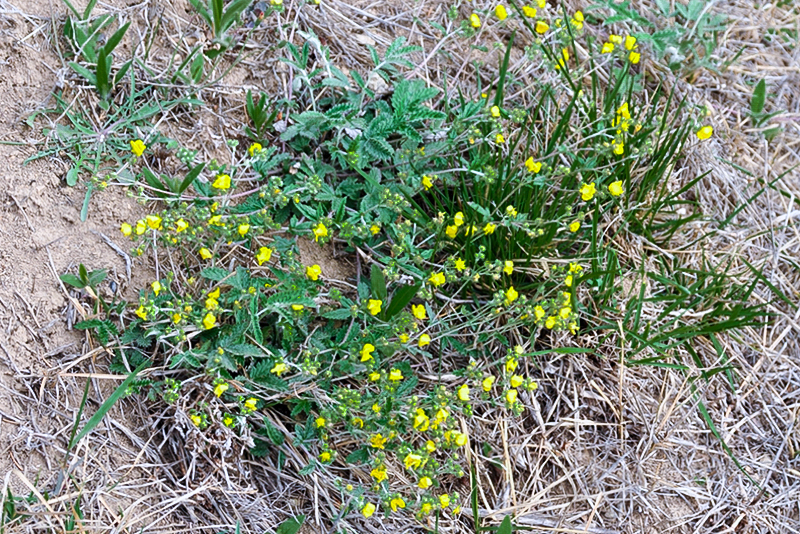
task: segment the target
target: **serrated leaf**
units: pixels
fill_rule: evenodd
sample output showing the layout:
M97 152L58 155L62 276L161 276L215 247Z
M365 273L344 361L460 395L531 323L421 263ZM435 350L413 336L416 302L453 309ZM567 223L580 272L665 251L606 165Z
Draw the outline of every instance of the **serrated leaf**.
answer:
M288 519L281 523L276 530L276 534L295 534L299 531L303 524L305 520L305 515L300 515L293 518Z
M271 440L273 444L277 446L281 446L285 442L285 437L283 434L268 418L264 417L263 420L264 426L264 430L267 436Z
M298 474L302 476L305 476L310 474L314 472L317 466L315 461L313 460L307 465L299 470Z
M223 347L225 351L235 355L249 357L262 357L266 356L263 350L256 346L248 344L235 344L233 345L227 345Z
M228 270L222 268L216 267L209 267L202 270L200 274L203 278L210 280L219 282L224 279L231 274Z
M361 448L354 451L347 456L346 460L348 464L360 464L366 462L369 458L369 452L367 448Z
M327 312L322 315L323 318L334 320L344 320L349 319L353 316L349 308L341 308Z

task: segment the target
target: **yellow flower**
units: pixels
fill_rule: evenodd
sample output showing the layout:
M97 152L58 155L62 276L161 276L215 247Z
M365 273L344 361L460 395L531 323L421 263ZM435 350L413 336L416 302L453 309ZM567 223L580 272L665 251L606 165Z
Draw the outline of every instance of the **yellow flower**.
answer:
M613 44L621 45L623 44L623 40L622 36L611 34L608 39L610 43L615 43Z
M237 230L241 237L247 234L250 228L250 225L246 224L243 224L239 225Z
M570 314L572 313L572 309L569 307L562 307L559 311L559 315L562 319L566 319L569 318Z
M422 185L424 186L425 190L429 190L433 187L433 183L430 176L426 175L425 174L422 178Z
M376 509L375 505L371 503L367 503L362 509L362 515L366 518L367 518L371 517L374 513Z
M328 230L325 225L320 221L315 228L314 226L313 233L315 237L315 242L318 242L320 238L328 237Z
M202 423L202 419L199 415L193 414L189 416L191 420L195 426L200 427Z
M174 313L172 316L173 323L176 324L180 323L182 319L182 317L180 313Z
M570 262L569 267L569 272L575 273L579 272L583 270L583 268L580 264L572 262Z
M433 285L437 287L443 285L446 281L445 275L443 273L439 272L437 273L433 273L429 278L429 280Z
M504 265L503 272L508 275L512 274L514 269L514 265L513 261L507 260L504 263Z
M494 376L489 376L485 378L484 378L482 382L482 386L483 390L487 392L491 391L492 388L495 381L496 380Z
M698 130L696 134L699 140L706 140L710 138L713 134L713 127L708 125L702 127Z
M379 380L381 376L380 373L374 371L369 374L369 380L373 382L377 381Z
M512 373L516 370L518 366L518 362L516 358L510 358L507 362L506 360L505 368L506 372L511 373Z
M427 318L425 306L422 304L418 304L416 305L412 305L412 313L414 317L420 320L424 320Z
M315 424L317 428L321 428L325 426L326 423L326 419L323 417L319 417L315 419Z
M532 173L536 173L540 172L542 164L534 161L533 157L529 157L525 162L525 165L528 171Z
M641 54L637 52L631 51L629 55L629 59L632 64L638 64L640 60L641 56Z
M444 508L448 507L450 503L450 498L448 494L444 494L439 496L439 499L441 507Z
M244 404L244 408L248 411L251 412L256 410L257 406L258 399L253 397L251 397L246 400Z
M513 405L517 400L518 394L517 390L513 389L511 389L506 392L506 400L508 404Z
M129 237L132 233L132 228L130 224L126 223L122 223L120 230L124 236Z
M537 21L535 28L535 31L540 34L543 34L547 32L549 28L549 26L546 22L539 20L541 21Z
M409 453L404 460L404 464L406 469L410 469L417 468L421 466L422 460L421 456L413 453Z
M457 258L454 262L454 266L456 270L460 272L466 269L466 265L465 261L459 258Z
M430 336L427 334L422 334L419 339L418 342L418 346L420 347L424 347L430 344L431 340Z
M454 224L457 228L458 227L462 226L464 223L464 217L463 213L459 211L454 216Z
M138 309L134 313L142 319L142 320L146 320L147 316L146 310L145 310L143 306L140 305Z
M147 215L145 218L148 227L152 228L150 229L160 230L162 226L162 220L160 216L154 215Z
M397 369L391 369L389 375L389 380L394 381L399 381L403 379L403 376L401 371Z
M496 136L495 140L497 144L501 144L505 143L505 139L503 135L500 133L499 132Z
M513 218L513 217L517 217L518 213L516 209L513 205L509 205L511 206L507 206L506 211L507 215L508 215Z
M607 54L613 52L615 46L614 44L610 42L606 42L605 44L604 42L601 52L603 54Z
M292 304L291 307L293 310L298 312L303 310L304 309L304 305L300 304Z
M620 142L618 144L615 140L612 144L614 148L613 152L617 155L622 155L624 152L624 143Z
M219 397L228 390L230 386L227 383L223 382L219 382L214 389L214 394L218 397Z
M517 388L518 387L523 383L524 379L521 375L513 375L510 380L510 384L513 388Z
M479 17L477 14L473 13L470 17L470 23L473 28L478 28L481 26L481 22Z
M429 503L423 503L420 510L423 515L427 515L431 513L432 509L433 509L431 504Z
M321 273L321 267L316 264L311 266L306 267L306 276L313 281L317 281Z
M457 446L462 447L466 445L467 443L467 435L462 433L453 433L455 434L455 438L454 440Z
M571 21L575 28L579 30L583 28L584 17L581 11L576 11Z
M370 314L374 316L381 312L382 300L373 299L369 299L367 305L368 311L369 309Z
M409 339L409 335L405 333L398 335L398 339L403 343L407 343Z
M450 238L452 239L456 237L458 231L458 227L453 225L448 225L446 228L446 235Z
M542 306L538 305L534 308L534 314L537 321L541 320L545 315L546 314Z
M625 37L625 48L630 51L634 49L637 41L635 37L630 35Z
M220 289L219 287L214 290L208 293L208 297L212 299L218 299L220 295Z
M497 226L491 223L487 223L483 228L483 230L484 234L488 235L492 234L495 230Z
M522 9L525 16L531 18L536 17L537 11L536 9L529 6L523 6Z
M588 184L584 184L580 187L579 191L581 195L583 201L590 201L594 196L596 192L596 188L594 182Z
M448 418L449 414L445 409L441 408L437 411L437 412L435 416L436 422L439 423L443 423Z
M138 220L135 227L135 231L136 235L141 235L146 231L147 227L147 226L144 220Z
M256 142L249 147L248 152L251 157L253 157L255 153L260 152L263 148L261 144Z
M370 437L370 443L371 447L379 449L384 449L384 446L388 439L383 437L382 434L378 433Z
M176 233L180 233L188 229L189 225L189 224L182 218L177 221L176 222Z
M624 192L623 188L622 181L616 181L609 184L608 189L612 196L619 196Z
M577 232L580 228L581 224L580 221L573 221L569 226L569 231L573 233Z
M457 394L459 399L464 402L469 401L470 396L470 392L469 387L465 384L458 389L458 390Z
M141 157L147 147L143 141L139 139L134 140L130 141L131 150L133 154L137 157Z
M571 287L573 282L573 278L572 275L568 275L565 279L564 283L566 287Z
M216 324L216 317L210 312L208 312L204 318L202 322L205 329L209 329L213 328Z
M373 344L367 343L362 348L360 352L362 363L373 359L372 353L376 350Z
M285 363L281 362L277 362L274 366L270 371L270 373L276 374L278 376L287 371L288 367Z
M260 247L258 254L256 255L256 259L259 265L261 265L269 261L273 252L271 248L265 247Z
M515 301L518 297L518 293L514 288L512 285L505 293L505 301L506 305L508 305Z
M418 487L422 489L426 489L432 485L432 480L428 477L424 477L422 478L421 478L418 484Z
M435 452L436 448L436 444L431 440L427 440L425 445L426 449L429 453L431 453Z
M212 184L212 188L223 190L229 189L231 184L231 177L226 174L217 175L215 180Z
M151 285L151 287L155 295L158 296L158 295L162 289L162 287L159 281L154 281Z
M323 451L320 455L319 457L321 462L325 463L329 462L331 459L331 453L327 451Z
M422 409L417 409L413 424L414 428L422 432L426 431L429 427L429 418Z
M496 106L492 106L490 110L491 116L495 118L499 118L501 114L500 112L500 108L499 107L495 105Z
M211 217L208 219L208 224L211 226L224 226L224 224L222 221L222 216L220 215L216 215Z
M357 426L360 428L363 428L364 424L363 420L360 418L354 418L351 422L351 423L354 427Z
M551 329L555 326L556 320L557 319L553 316L549 316L551 317L548 317L545 323L545 327L549 329Z
M392 510L396 512L398 508L405 508L406 504L404 500L400 496L396 496L390 501L390 505L392 509Z
M506 8L501 4L499 4L495 9L495 15L496 15L498 19L502 21L506 19L508 15L507 12Z
M234 423L234 421L233 417L229 415L225 415L223 418L223 424L227 427L232 427Z
M370 226L370 231L372 235L377 235L380 231L380 226L376 225L378 224L374 224Z
M370 474L375 479L378 484L387 479L388 477L385 466L381 465L371 470Z

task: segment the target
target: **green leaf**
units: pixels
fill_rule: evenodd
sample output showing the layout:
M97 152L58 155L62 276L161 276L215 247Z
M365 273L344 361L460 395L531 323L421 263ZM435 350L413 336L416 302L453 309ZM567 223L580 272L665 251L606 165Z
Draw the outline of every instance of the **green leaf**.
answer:
M79 170L77 166L70 168L65 177L67 185L72 187L76 185L78 180L79 174Z
M80 289L82 289L87 286L75 275L67 273L60 275L61 281L74 287Z
M271 440L273 444L277 446L281 446L285 442L285 437L283 434L268 418L264 417L263 419L264 427L264 431L267 436Z
M372 293L375 297L375 298L385 302L387 297L386 281L381 268L378 264L373 264L371 267L371 285Z
M201 163L203 164L198 165L191 169L179 186L177 191L172 191L178 194L183 193L194 181L199 175L205 167L205 163Z
M512 525L510 516L506 515L497 530L497 534L512 534Z
M97 411L89 420L80 432L70 440L68 448L70 449L99 424L106 414L113 406L116 402L126 394L129 387L136 379L139 372L146 368L151 363L148 361L144 361L122 382L112 394L100 407Z
M104 55L110 55L119 43L130 26L130 22L127 22L114 33L108 40L102 49Z
M361 464L365 462L369 459L369 452L367 448L363 447L354 451L347 456L346 460L348 464Z
M334 320L344 320L352 318L352 314L349 308L341 308L327 312L322 315L323 318Z
M386 309L386 320L389 320L406 307L418 292L420 285L404 285L396 290L389 305Z
M77 73L83 77L93 85L97 85L97 79L96 75L84 67L75 62L69 62L68 65Z
M224 279L231 274L228 270L222 268L216 267L209 267L202 270L200 274L203 278L210 280L219 282Z
M226 352L229 352L235 355L247 357L256 357L258 358L267 356L262 349L256 346L248 344L235 344L233 345L226 345L223 347Z
M756 86L753 95L751 102L751 113L754 117L762 113L765 105L766 95L766 83L764 79L761 79Z
M90 183L87 189L82 206L80 213L80 221L86 221L88 214L88 209L90 200L93 190L91 183Z
M286 520L278 526L276 530L276 534L295 534L299 531L303 524L305 520L305 515L300 515Z
M316 463L313 459L310 463L298 471L298 475L304 476L308 475L315 471L316 467Z

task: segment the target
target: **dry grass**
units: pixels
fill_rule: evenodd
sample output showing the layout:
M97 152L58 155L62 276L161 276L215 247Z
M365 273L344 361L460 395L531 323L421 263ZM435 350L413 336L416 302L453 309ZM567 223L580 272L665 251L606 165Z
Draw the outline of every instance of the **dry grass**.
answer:
M754 296L776 315L770 324L721 339L741 379L734 394L720 378L703 385L695 398L687 374L657 368L621 366L625 351L607 346L605 360L565 354L538 362L539 393L523 398L528 410L521 418L510 418L500 411L481 414L464 426L473 445L468 459L480 475L479 507L486 524L497 524L506 513L533 532L797 532L799 523L800 439L795 426L800 405L800 309L778 299L762 283ZM150 413L143 398L125 398L73 453L66 471L61 463L83 389L77 372L90 373L92 402L107 397L114 382L98 375L105 372L103 358L78 360L93 349L89 345L40 377L15 372L17 391L7 391L12 404L1 416L16 429L8 452L18 468L4 477L4 487L34 498L16 506L33 515L7 531L63 531L79 497L84 517L79 531L216 532L241 524L241 532L270 532L283 518L304 512L313 531L421 532L414 520L363 521L349 516L331 525L342 499L331 481L340 475L368 481L368 474L335 469L300 479L275 465L273 459L239 460L243 444L221 435L216 443L199 443L182 405L163 413ZM688 152L672 178L677 184L710 170L696 191L707 218L694 224L665 251L694 267L705 257L717 262L733 259L728 272L744 281L752 276L743 259L762 270L765 278L795 304L800 300L800 201L800 173L792 169L800 160L800 50L796 42L764 41L765 28L799 31L800 21L790 6L755 9L751 2L736 0L713 5L730 19L716 54L727 59L745 47L738 61L722 73L700 71L690 80L672 80L679 96L711 108L710 121L718 135ZM317 11L289 9L284 19L254 33L244 60L223 83L207 88L202 97L214 105L197 121L176 114L163 124L183 139L195 141L213 156L240 130L243 113L243 88L268 89L288 98L293 76L277 58L278 40L298 41L302 32L313 30L330 49L333 62L345 71L370 62L365 43L384 48L400 34L424 48L414 73L438 88L459 87L474 95L478 75L486 85L495 79L501 51L490 46L507 38L489 26L481 33L489 52L477 51L452 34L458 27L447 15L450 4L441 1L347 2L331 0ZM147 2L125 9L143 38L160 16L161 29L184 53L196 24L178 4L165 6ZM786 110L772 120L786 130L769 144L750 125L747 116L754 81L765 78L772 93L767 110ZM727 446L763 491L733 464L700 416L696 399L702 399ZM638 264L654 246L642 240L626 243L619 253ZM441 532L474 532L467 510L462 520L442 522ZM286 446L287 466L297 469L305 465L302 452ZM433 20L445 27L447 37L443 42L427 22ZM723 230L711 221L728 217L748 201ZM650 62L645 64L656 79L665 75ZM690 245L697 236L709 234L702 247ZM637 0L634 5L646 12L650 2ZM167 69L166 57L153 60ZM523 62L520 50L512 61Z

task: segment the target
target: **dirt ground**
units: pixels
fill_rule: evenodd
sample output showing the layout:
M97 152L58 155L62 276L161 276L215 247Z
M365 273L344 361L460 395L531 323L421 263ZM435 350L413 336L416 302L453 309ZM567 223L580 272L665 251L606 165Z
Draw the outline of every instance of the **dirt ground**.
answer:
M85 531L114 532L232 531L233 524L205 525L200 518L221 490L210 481L192 485L165 470L152 415L135 399L124 399L68 459L66 446L89 375L88 410L93 411L123 378L109 373L107 356L84 335L67 327L79 319L80 296L61 285L57 275L75 271L78 264L110 272L101 289L110 295L112 280L121 296L131 299L153 276L147 261L135 261L129 276L126 259L107 242L128 249L118 230L121 222L141 218L146 210L117 185L93 196L86 222L79 219L85 188L65 186L66 164L53 158L23 164L42 140L41 130L27 127L25 120L33 111L47 106L52 90L63 85L67 69L52 48L52 17L62 17L66 9L57 1L0 0L0 159L6 184L0 196L0 488L33 498L39 528L64 533L70 504L84 494ZM550 363L551 380L570 380L570 397L542 408L547 429L526 440L526 430L519 430L521 457L540 458L545 490L535 492L524 482L502 494L481 496L483 514L498 519L510 511L536 532L799 532L800 435L796 429L800 375L800 312L779 301L770 305L777 317L771 325L744 333L731 350L744 377L735 399L724 387L703 392L723 438L766 491L760 492L730 461L698 416L685 380L650 369L622 370L612 362L594 362L578 368L566 359ZM724 219L761 186L787 172L775 185L786 195L771 189L737 215L734 225L714 237L714 256L735 252L764 268L766 278L796 303L800 300L800 231L800 172L791 168L800 162L800 46L764 41L765 28L800 28L796 11L729 2L726 8L732 22L717 53L730 58L744 45L746 51L730 69L720 74L707 71L680 87L696 103L709 105L717 137L687 155L689 172L711 170L699 199L707 213ZM333 2L314 21L343 65L350 67L365 53L352 54L346 39L385 46L393 35L411 31L413 16L443 17L447 6L443 2L386 4ZM248 533L269 530L272 517L302 511L313 514L313 489L297 482L261 494L257 486L244 483L226 497ZM784 112L774 121L786 130L770 144L757 136L745 115L752 89L743 83L765 77L773 94L769 105ZM115 0L102 10L142 10L147 6L186 13L186 4L146 0L142 3ZM247 71L247 65L226 82L262 83L267 74ZM623 429L609 422L608 412L620 410L628 425ZM558 420L547 419L553 412L571 414ZM433 44L417 36L428 53Z

